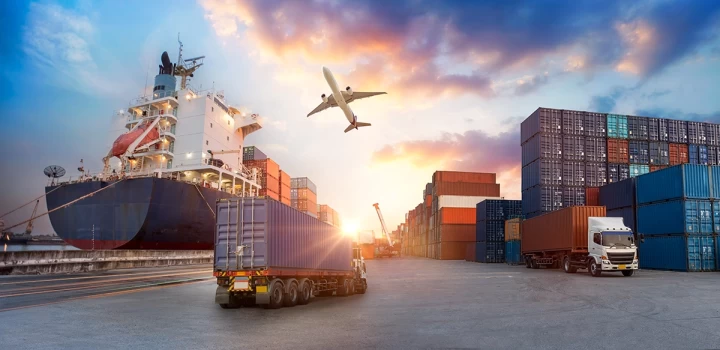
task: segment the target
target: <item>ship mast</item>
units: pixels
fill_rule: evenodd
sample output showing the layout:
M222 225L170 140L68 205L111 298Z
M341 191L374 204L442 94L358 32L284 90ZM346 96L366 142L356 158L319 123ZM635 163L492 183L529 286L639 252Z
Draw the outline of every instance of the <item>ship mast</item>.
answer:
M186 89L187 87L187 80L193 76L194 71L198 68L203 65L203 60L206 56L201 56L183 60L182 55L183 46L178 33L179 53L178 58L176 66L174 70L174 76L181 76L181 90Z

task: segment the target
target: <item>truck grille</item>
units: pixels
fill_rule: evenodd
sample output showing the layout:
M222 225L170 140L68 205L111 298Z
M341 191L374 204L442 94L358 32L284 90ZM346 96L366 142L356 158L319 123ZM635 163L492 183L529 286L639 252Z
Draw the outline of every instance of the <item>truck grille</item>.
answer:
M611 253L607 253L609 259L612 264L632 264L634 257L635 253L634 252L624 253Z

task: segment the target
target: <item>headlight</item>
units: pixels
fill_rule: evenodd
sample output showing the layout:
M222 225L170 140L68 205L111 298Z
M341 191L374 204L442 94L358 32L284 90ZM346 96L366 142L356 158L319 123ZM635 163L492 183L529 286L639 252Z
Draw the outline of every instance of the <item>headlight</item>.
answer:
M607 260L603 260L602 263L605 264L610 265L611 263L611 262Z

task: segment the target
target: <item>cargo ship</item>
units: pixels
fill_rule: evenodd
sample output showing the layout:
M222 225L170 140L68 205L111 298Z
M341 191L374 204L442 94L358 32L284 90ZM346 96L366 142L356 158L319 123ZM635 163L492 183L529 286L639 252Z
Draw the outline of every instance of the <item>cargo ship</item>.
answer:
M204 56L183 59L181 41L177 61L172 63L166 51L162 55L158 73L155 77L152 94L133 100L128 107L119 112L128 131L116 139L103 161L104 167L102 173L93 175L79 167L82 175L73 181L52 183L44 189L51 223L58 236L68 243L80 249L170 249L175 250L198 249L212 249L213 245L216 200L234 197L257 196L261 188L257 169L249 169L242 164L243 143L246 136L262 128L260 118L255 114L247 115L226 102L223 92L214 90L198 91L190 86L189 80L203 63Z

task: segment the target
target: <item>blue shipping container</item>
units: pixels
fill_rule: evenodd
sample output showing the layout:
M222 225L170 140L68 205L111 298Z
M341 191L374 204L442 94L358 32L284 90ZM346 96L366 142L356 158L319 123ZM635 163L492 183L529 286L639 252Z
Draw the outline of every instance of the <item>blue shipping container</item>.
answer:
M619 182L613 183L600 187L598 200L600 206L606 206L607 210L629 207L635 205L635 192L636 178L631 178Z
M522 206L523 214L528 214L538 212L551 212L562 208L563 200L563 187L559 186L535 186L522 192Z
M688 198L689 199L706 199L711 198L711 191L709 177L709 167L700 165L683 164L652 172L638 177L636 185L637 195L636 193L638 205L649 203L674 199Z
M630 178L630 172L628 164L618 164L608 163L608 170L607 175L608 179L608 183L613 183L621 181Z
M488 221L482 221L476 222L476 242L499 242L505 240L504 231L504 220L490 220Z
M560 134L561 132L562 118L562 110L543 108L539 108L521 123L521 144L523 144L538 133L551 133Z
M564 208L574 206L583 206L586 204L586 200L585 195L586 195L586 191L584 187L563 187L563 196L562 207Z
M667 142L669 141L668 132L668 121L665 119L652 118L648 118L648 136L649 140L654 141L662 141Z
M522 165L525 166L538 159L562 159L563 147L563 140L562 135L548 134L538 134L534 136L524 144L523 144L521 149Z
M632 164L629 166L630 172L630 177L635 177L649 173L649 165L644 165Z
M562 185L562 176L563 166L562 161L551 159L539 159L522 168L522 190L527 189L539 185Z
M488 220L499 220L504 221L518 216L522 214L522 202L518 200L500 200L488 199L478 203L476 206L476 221L478 222Z
M712 204L712 212L713 228L713 232L716 233L720 233L720 202L716 201L715 200Z
M607 163L596 163L586 162L585 165L585 175L586 177L585 182L585 186L590 187L599 187L607 185Z
M638 233L646 235L689 234L693 235L708 234L713 234L713 223L712 206L710 200L674 200L671 201L642 205L637 208L637 213Z
M621 115L607 114L607 137L609 138L628 139L628 129L627 116Z
M506 241L505 254L505 263L513 265L520 265L524 263L521 252L521 241L518 240Z
M710 198L720 199L720 165L718 166L709 166L710 172Z
M687 121L679 120L674 120L670 119L667 120L668 126L668 141L672 143L688 143L687 126Z
M501 242L476 242L476 261L483 263L503 263L505 259L505 241Z
M716 239L712 236L692 236L677 235L673 236L652 236L644 238L644 242L640 240L638 253L639 261L639 267L642 269L652 269L682 271L712 271L716 269Z
M563 174L562 172L563 185L568 186L578 186L585 187L585 165L583 162L571 161L564 161L563 164Z
M688 149L689 149L688 156L689 154L689 163L693 164L708 165L708 151L707 146L701 145L691 144Z
M606 211L606 217L623 217L623 223L633 231L637 236L637 232L636 230L637 226L636 224L635 207L623 207L625 208L614 209Z

